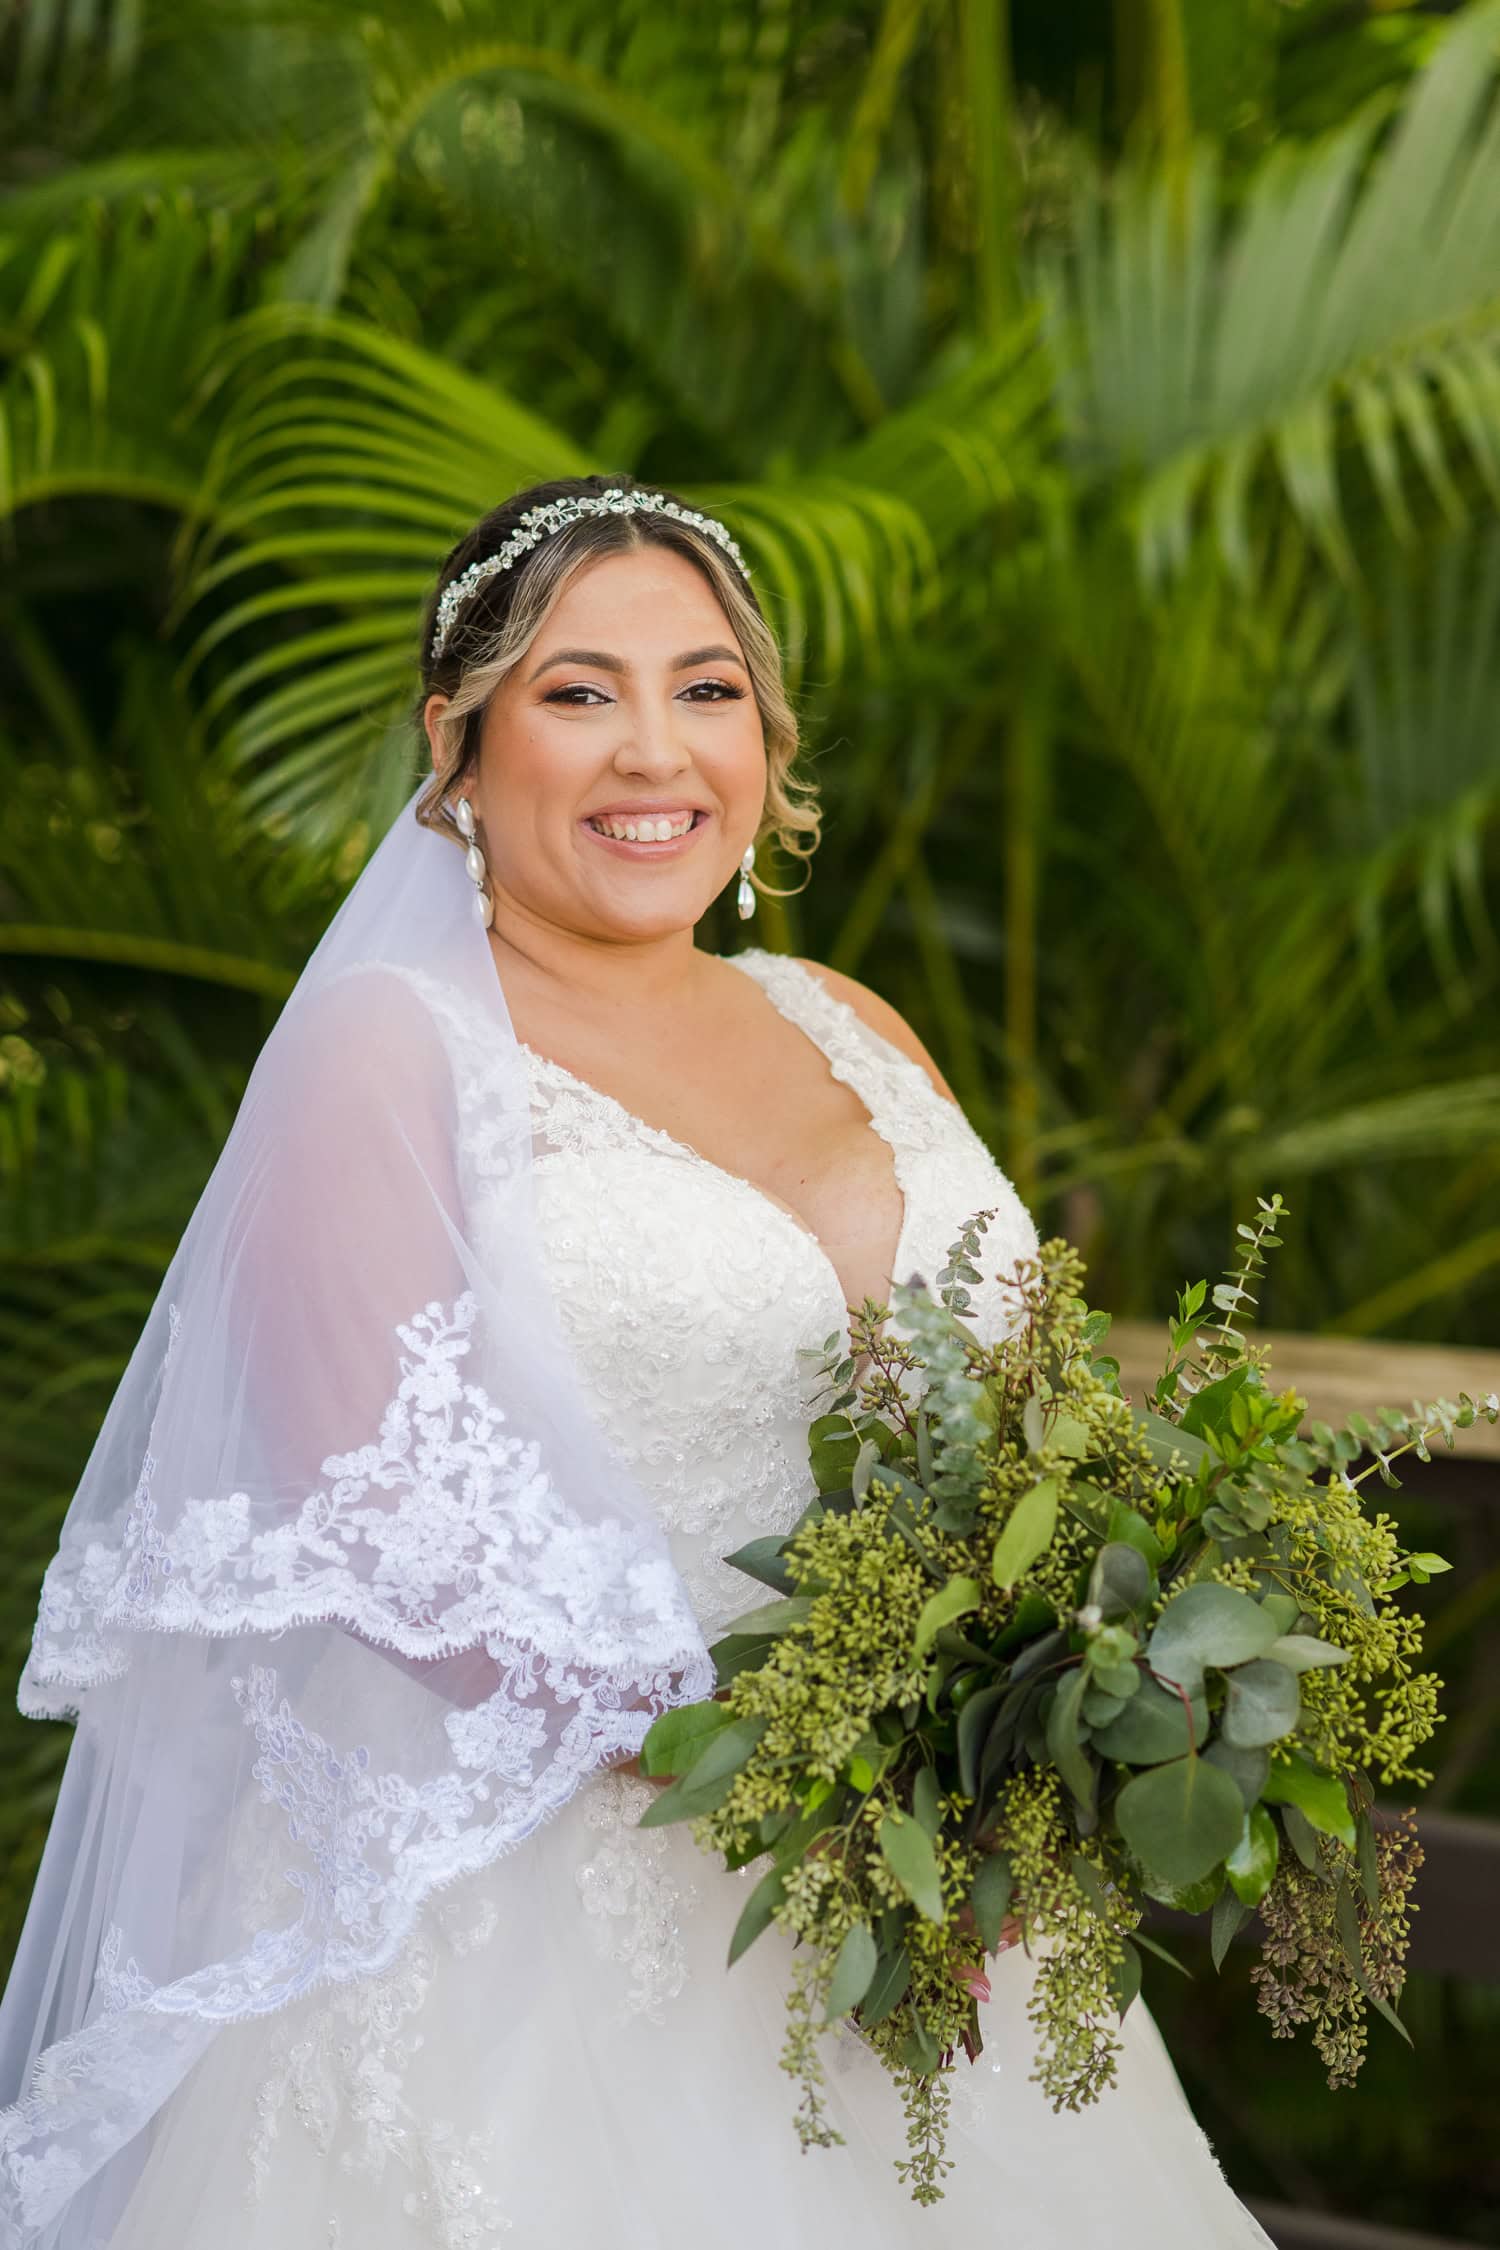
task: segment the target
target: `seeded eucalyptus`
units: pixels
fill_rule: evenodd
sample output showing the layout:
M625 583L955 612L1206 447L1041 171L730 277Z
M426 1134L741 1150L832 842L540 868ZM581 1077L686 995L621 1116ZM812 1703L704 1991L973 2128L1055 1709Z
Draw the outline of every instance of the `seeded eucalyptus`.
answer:
M783 2063L801 2090L796 2125L805 2147L835 2142L819 2055L821 2028L847 2018L900 2083L909 2149L896 2166L918 2204L941 2198L950 2071L982 2046L979 2006L968 1985L1010 1913L1040 1946L1029 2006L1039 2082L1057 2110L1096 2100L1115 2082L1119 2023L1140 1987L1147 1899L1209 1917L1215 1964L1254 1911L1265 1933L1256 1993L1276 2037L1308 2026L1334 2087L1353 2081L1371 2006L1400 2030L1408 1892L1421 1856L1411 1827L1375 1828L1374 1787L1430 1779L1416 1758L1435 1728L1440 1681L1420 1670L1421 1620L1393 1597L1448 1567L1440 1556L1403 1551L1388 1513L1366 1513L1360 1489L1374 1473L1395 1487L1394 1460L1500 1409L1494 1394L1325 1426L1270 1381L1266 1353L1239 1330L1285 1208L1276 1195L1239 1232L1233 1272L1180 1294L1166 1365L1143 1406L1122 1396L1107 1315L1087 1308L1078 1253L1058 1237L1013 1272L1020 1313L1006 1339L986 1345L965 1322L990 1212L966 1221L932 1292L898 1285L892 1307L864 1304L842 1359L828 1338L809 1454L818 1496L789 1535L757 1540L730 1559L774 1596L740 1618L716 1647L720 1698L658 1719L641 1753L645 1771L670 1779L642 1825L692 1818L701 1845L759 1871L731 1945L732 1962L773 1922L797 1939Z

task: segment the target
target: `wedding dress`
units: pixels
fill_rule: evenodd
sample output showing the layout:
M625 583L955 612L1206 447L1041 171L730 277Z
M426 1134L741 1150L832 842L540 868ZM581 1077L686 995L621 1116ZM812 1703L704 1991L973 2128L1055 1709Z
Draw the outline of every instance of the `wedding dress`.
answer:
M687 1826L639 1831L652 1784L615 1770L597 1775L520 1848L429 1897L413 1938L386 1972L227 2027L159 2116L112 2250L773 2250L857 2240L868 2250L1002 2243L1012 2250L1238 2250L1270 2239L1234 2195L1188 2105L1143 1999L1124 2018L1118 2085L1081 2112L1054 2114L1034 2084L1026 2000L1036 1965L1017 1947L995 1962L980 2060L957 2071L945 2200L917 2209L892 2169L905 2144L899 2100L879 2064L847 2027L828 2037L829 2108L844 2145L802 2154L792 2125L793 2083L778 2069L789 1946L773 1929L730 1971L727 1944L757 1868L732 1877L696 1849ZM752 1537L788 1527L812 1494L805 1435L816 1356L847 1319L839 1277L812 1232L783 1206L528 1047L540 1232L560 1311L601 1428L652 1497L708 1637L757 1596L722 1557ZM934 1276L964 1218L993 1209L970 1320L985 1335L1005 1332L1004 1269L1038 1243L1032 1219L957 1107L800 963L753 948L733 957L857 1094L891 1153L904 1207L895 1274ZM479 1066L440 983L411 974L463 1070ZM421 1696L423 1688L373 1657L383 1697Z

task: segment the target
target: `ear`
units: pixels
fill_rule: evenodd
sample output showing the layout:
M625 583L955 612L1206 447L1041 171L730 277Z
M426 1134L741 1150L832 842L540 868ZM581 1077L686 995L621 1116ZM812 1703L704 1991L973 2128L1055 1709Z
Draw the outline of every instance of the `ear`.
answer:
M435 773L442 769L442 741L438 728L438 724L451 699L442 693L434 693L428 697L423 707L422 718L424 730L428 741L431 762Z

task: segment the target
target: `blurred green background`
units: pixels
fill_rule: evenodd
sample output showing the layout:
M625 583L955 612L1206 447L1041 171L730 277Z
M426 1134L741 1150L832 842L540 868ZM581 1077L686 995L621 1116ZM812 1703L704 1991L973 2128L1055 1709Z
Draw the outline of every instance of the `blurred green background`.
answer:
M1046 1232L1079 1243L1096 1304L1161 1319L1182 1280L1216 1275L1256 1194L1280 1189L1292 1211L1261 1302L1268 1326L1477 1346L1500 1333L1500 950L1494 928L1500 800L1500 10L1342 0L765 0L672 9L655 0L385 0L378 14L319 0L27 0L0 15L0 623L0 1655L13 1679L70 1487L277 1007L333 907L420 770L407 719L420 600L451 539L501 496L543 475L629 469L729 518L783 639L829 824L806 892L760 911L757 934L860 975L910 1016ZM1234 1962L1147 1986L1203 2119L1240 2191L1500 2245L1498 1989L1476 1978L1411 1978L1415 2060L1378 2026L1361 2088L1329 2096L1309 2054L1270 2042ZM1434 1745L1435 1800L1454 1813L1500 1814L1500 1478L1480 1510L1399 1496L1402 1525L1462 1564L1424 1594L1452 1717ZM0 1956L18 1930L67 1734L0 1718ZM737 942L721 906L704 942Z

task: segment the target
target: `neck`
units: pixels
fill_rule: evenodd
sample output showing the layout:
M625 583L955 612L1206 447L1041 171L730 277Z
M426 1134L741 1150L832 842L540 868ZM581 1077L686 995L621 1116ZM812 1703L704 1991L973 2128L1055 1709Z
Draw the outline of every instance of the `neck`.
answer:
M696 944L693 925L642 936L609 935L580 931L549 921L492 886L494 916L488 935L504 994L517 1022L518 1035L527 1036L519 1019L530 1014L549 1022L572 1020L593 1025L621 1010L672 1010L694 994L707 956Z

